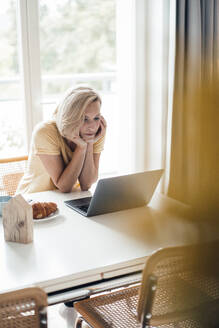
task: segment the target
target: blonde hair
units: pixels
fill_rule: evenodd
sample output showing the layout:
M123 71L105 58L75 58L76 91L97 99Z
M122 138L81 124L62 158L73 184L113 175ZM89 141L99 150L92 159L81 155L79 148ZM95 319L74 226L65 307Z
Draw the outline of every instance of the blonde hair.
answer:
M99 95L95 90L90 87L84 86L79 86L77 87L68 89L63 98L54 112L54 116L58 130L63 137L65 137L65 130L71 126L73 131L74 130L79 127L82 122L83 122L85 109L91 103L95 101L99 101L101 105L101 99Z

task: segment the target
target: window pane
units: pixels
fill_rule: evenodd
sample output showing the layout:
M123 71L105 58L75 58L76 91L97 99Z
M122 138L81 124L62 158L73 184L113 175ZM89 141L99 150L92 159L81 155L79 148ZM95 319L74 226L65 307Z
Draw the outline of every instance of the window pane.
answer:
M74 74L79 73L90 73L115 71L115 0L92 0L88 2L83 0L40 0L40 33L41 55L41 67L44 81L43 85L44 95L59 93L66 90L66 88L74 82L70 77ZM55 79L55 75L62 75L60 79L50 80L51 74ZM100 87L101 83L90 81L93 83Z
M2 1L0 8L0 38L1 42L0 61L0 156L4 157L20 155L25 153L24 140L23 117L23 110L21 82L20 78L18 60L18 46L17 23L17 10L16 6L17 2L16 0L12 0L8 1Z
M49 118L56 107L56 102L69 87L80 83L85 83L91 85L99 91L103 99L102 112L108 123L108 130L107 134L111 139L107 138L104 153L101 160L101 172L111 172L116 170L116 164L112 159L116 159L116 136L117 132L116 121L117 100L116 93L116 32L115 28L116 16L116 0L93 0L89 1L81 0L39 0L40 24L40 38L41 60L43 104L43 112L44 118Z

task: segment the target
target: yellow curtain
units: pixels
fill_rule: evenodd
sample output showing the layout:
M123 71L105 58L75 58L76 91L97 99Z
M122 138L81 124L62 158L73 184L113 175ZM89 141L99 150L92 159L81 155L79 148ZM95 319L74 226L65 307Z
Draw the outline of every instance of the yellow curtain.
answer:
M190 0L177 0L176 5L176 47L174 93L173 98L172 128L170 170L168 193L169 196L192 206L199 217L209 218L211 217L219 219L219 82L219 0L206 0L202 1Z

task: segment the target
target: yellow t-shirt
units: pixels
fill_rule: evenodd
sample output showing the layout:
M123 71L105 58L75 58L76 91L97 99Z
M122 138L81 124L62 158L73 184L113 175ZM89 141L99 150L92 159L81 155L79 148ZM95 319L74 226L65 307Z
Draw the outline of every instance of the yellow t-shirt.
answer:
M30 154L29 155L27 168L25 173L21 180L17 189L16 193L32 193L37 192L57 189L46 170L43 164L38 155L42 154L53 155L61 155L66 166L69 163L73 156L73 152L60 134L57 128L55 121L49 120L51 121L40 122L35 128L32 135ZM104 144L104 137L101 137L94 145L93 153L99 153L103 150Z

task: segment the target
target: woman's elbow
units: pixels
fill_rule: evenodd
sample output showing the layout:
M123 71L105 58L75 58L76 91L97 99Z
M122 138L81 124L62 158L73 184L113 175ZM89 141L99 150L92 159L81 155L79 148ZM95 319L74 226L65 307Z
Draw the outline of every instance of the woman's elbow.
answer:
M53 182L58 190L63 193L68 193L72 191L72 186L69 186L62 182L60 178L55 181L53 179Z
M57 183L55 184L57 189L61 192L64 193L68 193L72 191L72 188L71 188L67 186L65 186Z
M86 185L80 184L81 190L84 191L88 191L90 189L91 185Z
M58 186L58 190L63 193L68 193L72 191L72 189L71 188L59 187Z
M80 186L82 191L87 191L91 188L92 184L96 182L98 178L98 175L95 175L97 176L93 179L92 180L90 183L82 183L84 182L80 181Z

